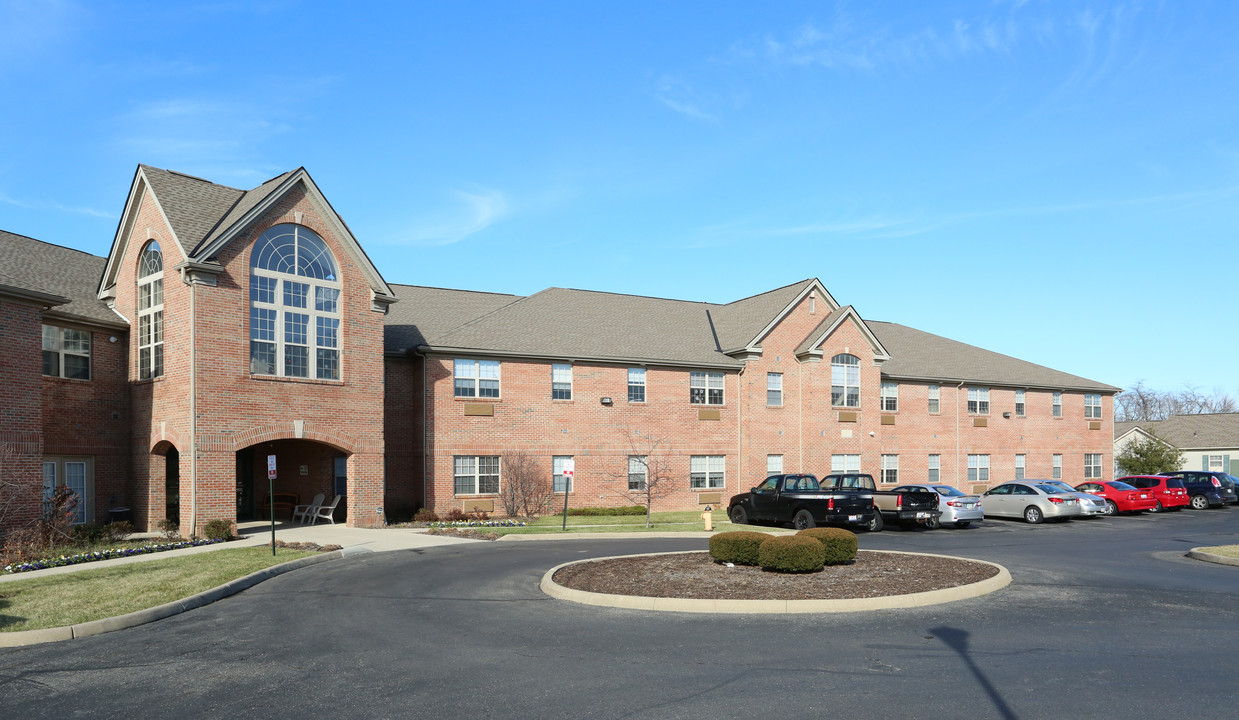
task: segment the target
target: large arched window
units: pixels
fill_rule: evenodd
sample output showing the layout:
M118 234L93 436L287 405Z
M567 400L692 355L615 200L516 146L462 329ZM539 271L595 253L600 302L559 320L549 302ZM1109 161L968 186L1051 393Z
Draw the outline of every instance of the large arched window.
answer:
M160 245L155 241L151 241L143 249L139 257L137 309L138 327L138 373L141 380L163 375L164 340L163 335L164 320L163 277L163 260Z
M283 223L269 229L258 238L252 251L250 286L251 313L250 328L250 370L252 374L336 380L340 378L340 284L336 262L323 240L307 228Z
M832 357L832 407L860 407L860 377L859 358L849 354L839 354Z

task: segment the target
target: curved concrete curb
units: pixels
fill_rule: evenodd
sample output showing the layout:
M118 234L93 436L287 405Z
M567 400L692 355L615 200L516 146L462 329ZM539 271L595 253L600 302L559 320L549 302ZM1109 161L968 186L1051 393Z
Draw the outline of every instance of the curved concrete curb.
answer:
M1201 561L1230 566L1239 566L1239 558L1220 555L1208 552L1208 548L1204 547L1193 548L1186 553L1186 557Z
M357 554L369 554L371 550L363 548L347 548L341 550L309 556L266 568L184 599L118 616L62 627L12 632L0 632L0 647L15 647L80 638L133 627L162 619L194 609L238 593L268 579L296 569Z
M901 595L867 598L830 600L749 600L665 598L594 593L567 588L557 584L552 579L555 572L568 565L627 557L636 557L685 553L652 553L573 561L556 566L545 573L541 582L542 591L552 597L584 604L644 610L702 613L783 613L836 613L917 607L938 604L976 597L997 591L1011 583L1011 575L1005 567L985 561L938 554L872 550L865 552L942 557L978 563L998 568L999 572L996 576L979 582L952 588Z

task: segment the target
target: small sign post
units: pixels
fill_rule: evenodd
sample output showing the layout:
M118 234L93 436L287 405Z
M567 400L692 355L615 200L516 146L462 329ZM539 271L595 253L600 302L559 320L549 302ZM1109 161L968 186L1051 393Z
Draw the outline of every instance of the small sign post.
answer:
M575 459L567 459L563 465L562 474L564 481L564 492L565 498L562 522L563 526L562 529L566 532L566 522L568 506L569 493L574 475L574 471Z
M274 481L277 475L277 468L276 455L269 455L267 459L268 476L269 484L269 496L268 503L270 507L271 537L271 541L272 555L275 556L276 552L275 523L274 508L275 504L274 499Z

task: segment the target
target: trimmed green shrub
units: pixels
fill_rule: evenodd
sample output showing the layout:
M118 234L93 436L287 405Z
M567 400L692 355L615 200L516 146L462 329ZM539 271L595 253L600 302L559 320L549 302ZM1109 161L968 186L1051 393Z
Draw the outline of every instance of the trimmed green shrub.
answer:
M106 532L104 526L94 523L85 523L73 526L70 532L73 541L84 544L98 543L104 540Z
M771 537L759 547L759 565L765 570L786 573L803 573L821 571L825 562L825 549L821 542L811 537L794 535Z
M585 508L569 508L568 512L568 516L634 516L646 514L646 507L641 505L610 508L589 507Z
M802 530L797 534L818 540L823 546L825 553L825 565L841 565L850 563L855 559L858 549L858 538L854 533L842 528L824 527L826 528L813 528Z
M216 540L228 540L233 537L232 530L232 525L230 521L222 519L210 520L204 525L203 530L204 536L209 539Z
M723 563L729 562L738 565L754 566L759 564L759 548L774 536L763 533L750 531L734 531L715 534L709 538L709 552L714 562Z

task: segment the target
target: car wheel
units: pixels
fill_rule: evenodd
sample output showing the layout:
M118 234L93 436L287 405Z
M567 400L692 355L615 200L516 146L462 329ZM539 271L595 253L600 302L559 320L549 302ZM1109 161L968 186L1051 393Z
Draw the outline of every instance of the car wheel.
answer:
M1037 506L1030 506L1025 509L1023 516L1027 523L1034 524L1040 523L1043 519L1043 513Z
M1159 499L1153 508L1150 508L1150 512L1155 513L1162 513L1165 509Z
M1207 509L1209 506L1209 501L1204 495L1193 495L1190 503L1192 508L1200 510Z
M1105 504L1104 514L1110 516L1114 516L1118 514L1117 506L1112 500L1107 500Z
M749 523L747 512L744 507L740 505L736 505L731 508L729 515L732 523L738 525L744 525Z
M866 527L867 531L872 532L878 532L882 530L884 526L884 522L880 512L875 508L873 518Z
M957 529L964 529L970 526L971 522L969 521L958 521L954 524Z
M796 530L803 530L816 527L816 523L812 515L808 510L802 509L796 513L793 519L793 525Z
M935 530L941 528L941 522L939 517L934 517L925 523L926 528L931 530Z

